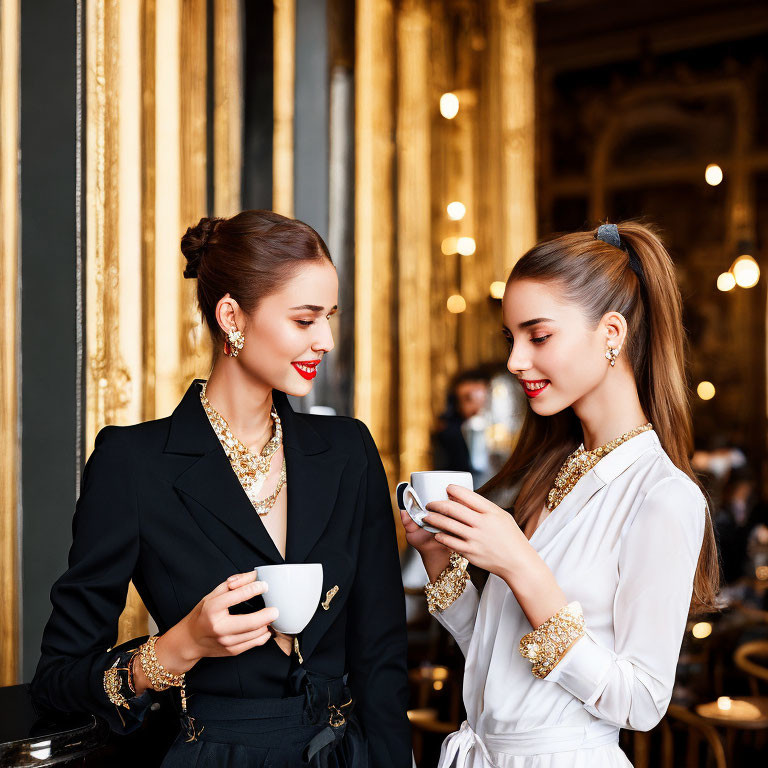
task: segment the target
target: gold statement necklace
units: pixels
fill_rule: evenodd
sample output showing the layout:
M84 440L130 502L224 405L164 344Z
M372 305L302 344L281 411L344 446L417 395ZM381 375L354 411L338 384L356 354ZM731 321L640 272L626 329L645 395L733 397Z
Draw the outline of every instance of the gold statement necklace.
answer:
M286 481L286 463L284 457L276 488L271 495L263 499L257 499L258 495L269 473L272 458L282 443L282 428L279 416L273 404L270 414L273 421L273 435L258 455L254 455L232 432L227 422L209 402L206 395L207 382L204 382L200 392L200 399L210 423L225 452L240 483L259 516L267 515L275 503Z
M548 512L552 512L575 486L579 479L591 469L605 456L627 440L643 432L654 429L650 422L633 429L599 447L589 451L585 450L583 444L568 456L558 473L553 486L548 494L546 506Z

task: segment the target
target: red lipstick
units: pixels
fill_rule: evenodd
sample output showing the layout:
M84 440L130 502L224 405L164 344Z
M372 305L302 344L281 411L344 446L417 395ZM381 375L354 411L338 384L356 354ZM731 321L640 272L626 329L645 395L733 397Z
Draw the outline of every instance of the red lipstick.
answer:
M526 395L530 398L534 398L540 395L549 385L549 380L527 380L519 379L522 387Z
M311 380L315 378L317 374L317 367L322 360L318 359L316 360L305 360L292 362L293 366L300 376L306 380Z

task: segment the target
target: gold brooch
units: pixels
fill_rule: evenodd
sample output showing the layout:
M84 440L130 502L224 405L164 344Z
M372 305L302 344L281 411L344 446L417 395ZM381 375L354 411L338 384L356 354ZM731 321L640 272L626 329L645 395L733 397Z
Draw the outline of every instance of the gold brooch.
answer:
M322 608L327 611L330 607L330 603L334 596L338 593L339 589L338 585L334 585L331 589L327 591L325 600L322 603Z

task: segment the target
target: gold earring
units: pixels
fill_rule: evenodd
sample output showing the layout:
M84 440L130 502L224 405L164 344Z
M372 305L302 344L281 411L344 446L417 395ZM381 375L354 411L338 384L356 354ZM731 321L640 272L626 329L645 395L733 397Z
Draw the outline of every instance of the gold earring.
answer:
M607 346L605 356L610 362L611 367L614 367L616 359L619 353L620 349L615 347Z
M228 336L224 343L224 353L228 356L233 357L237 357L239 352L244 346L244 334L235 328L228 333Z

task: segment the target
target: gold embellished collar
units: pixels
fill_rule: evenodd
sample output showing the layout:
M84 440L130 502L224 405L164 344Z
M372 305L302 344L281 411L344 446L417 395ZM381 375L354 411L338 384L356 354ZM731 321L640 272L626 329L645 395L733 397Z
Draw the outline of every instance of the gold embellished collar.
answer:
M634 428L607 443L589 451L585 450L583 443L572 453L568 456L561 467L547 496L546 505L548 512L552 512L570 492L584 475L592 469L605 457L617 448L641 433L650 431L654 428L650 422Z

